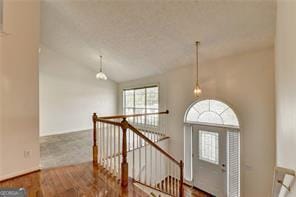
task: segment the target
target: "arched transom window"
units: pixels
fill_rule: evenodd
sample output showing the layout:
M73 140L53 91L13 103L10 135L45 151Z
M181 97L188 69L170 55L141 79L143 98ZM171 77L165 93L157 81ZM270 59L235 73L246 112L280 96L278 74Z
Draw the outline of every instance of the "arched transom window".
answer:
M221 101L213 100L207 99L209 100L206 100L200 101L192 105L187 112L186 116L185 117L185 122L192 123L197 123L210 124L221 125L239 127L239 123L236 115L232 109L227 105Z

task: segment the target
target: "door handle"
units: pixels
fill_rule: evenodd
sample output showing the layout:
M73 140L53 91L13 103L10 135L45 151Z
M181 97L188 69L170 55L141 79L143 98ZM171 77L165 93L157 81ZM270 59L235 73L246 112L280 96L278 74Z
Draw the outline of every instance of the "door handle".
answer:
M225 166L227 165L223 164L221 166L221 170L222 172L226 172Z

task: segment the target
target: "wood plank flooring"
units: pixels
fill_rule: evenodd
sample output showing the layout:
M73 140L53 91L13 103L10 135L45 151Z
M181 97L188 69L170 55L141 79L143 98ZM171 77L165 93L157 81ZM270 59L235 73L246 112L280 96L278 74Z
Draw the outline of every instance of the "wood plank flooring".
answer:
M147 196L146 194L132 184L129 184L128 190L123 191L117 182L111 177L104 170L99 167L94 166L90 162L86 163L43 170L36 172L0 183L0 187L4 188L13 187L22 187L26 189L29 197L91 197L103 197L108 196L112 197L125 196Z
M195 188L191 188L191 187L185 185L184 187L184 191L185 197L214 197L214 196L204 192Z
M46 169L2 182L0 182L0 188L15 188L21 187L25 188L29 197L106 197L133 196L137 197L139 196L144 197L148 196L147 194L131 183L126 191L122 190L118 182L107 173L107 171L99 167L95 166L90 162L80 164L61 167ZM195 197L208 197L209 195L195 189L185 187L185 196L188 197L192 196Z

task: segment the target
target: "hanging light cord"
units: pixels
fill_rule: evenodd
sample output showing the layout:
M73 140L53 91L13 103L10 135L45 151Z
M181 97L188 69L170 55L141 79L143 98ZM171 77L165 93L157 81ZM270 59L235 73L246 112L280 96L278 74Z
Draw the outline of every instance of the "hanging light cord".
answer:
M102 56L100 56L100 72L102 72Z
M196 58L197 70L196 75L197 73L197 85L198 83L199 76L198 75L199 73L198 74L199 65L199 61L198 56L199 58L198 53L198 45L201 43L198 41L196 41Z

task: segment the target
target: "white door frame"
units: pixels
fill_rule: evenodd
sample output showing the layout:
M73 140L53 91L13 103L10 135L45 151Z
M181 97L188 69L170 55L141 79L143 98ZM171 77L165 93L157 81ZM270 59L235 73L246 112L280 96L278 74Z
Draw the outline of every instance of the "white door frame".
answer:
M199 146L199 142L197 143L193 143L194 136L195 136L194 132L196 132L199 130L212 131L225 132L227 139L227 132L240 132L240 129L237 127L226 126L222 125L208 124L190 123L185 123L186 125L191 127L192 135L192 176L192 185L194 185L195 179L194 181L195 176L196 168L194 164L195 160L195 156L193 154L193 150L197 150L199 149L195 146ZM228 174L227 154L227 150L226 153L226 157L225 166L226 174L225 178L226 190L228 196ZM228 144L226 144L227 147ZM227 141L225 142L228 143ZM240 160L239 162L241 163ZM198 130L195 130L196 129Z
M208 169L214 173L212 178L209 173L209 176L210 180L215 180L219 180L220 184L216 185L218 187L214 189L213 187L212 191L210 187L207 188L208 183L204 185L204 188L200 188L216 195L221 194L220 197L226 197L227 195L227 142L226 140L227 136L226 129L224 128L218 128L216 127L196 125L197 126L193 126L193 141L197 142L198 143L193 143L193 151L194 155L192 159L193 159L193 184L198 187L203 187L200 185L198 185L199 180L197 177L197 173L201 171L200 170L199 167L203 166L203 168L206 166L205 170ZM219 157L218 164L210 163L212 162L203 161L199 159L199 131L206 131L216 133L218 133L219 137L218 143L219 150L218 155ZM215 191L217 188L221 188L219 189Z

